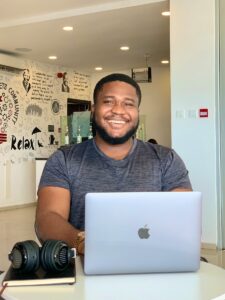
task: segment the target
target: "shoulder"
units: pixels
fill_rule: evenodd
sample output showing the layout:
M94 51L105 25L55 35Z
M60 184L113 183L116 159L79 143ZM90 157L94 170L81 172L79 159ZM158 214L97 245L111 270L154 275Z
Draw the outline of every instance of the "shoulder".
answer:
M162 190L167 191L177 188L184 188L191 189L191 185L190 180L188 175L188 171L181 157L177 154L175 150L173 149L156 144L152 144L148 142L144 143L144 142L137 143L143 152L143 148L147 154L149 159L149 155L151 156L151 160L153 164L159 164L162 176L161 180L162 184ZM147 159L145 156L145 163Z
M139 152L139 155L143 156L147 159L157 160L160 164L163 169L175 164L176 165L182 165L184 164L182 159L181 158L174 149L164 146L158 144L154 144L147 142L145 142L138 140L137 144L137 148Z
M74 166L79 165L83 158L83 156L87 151L87 149L91 147L91 139L90 141L86 141L82 143L67 146L63 146L61 147L50 156L47 161L45 167L45 172L60 173L64 172L67 173L69 168L70 169L74 167Z
M82 157L84 153L93 151L93 142L92 140L88 140L81 143L67 146L63 146L58 150L59 154L58 155L63 157L65 161L72 160L70 159Z
M154 158L158 158L158 159L162 160L166 158L174 152L174 150L170 148L157 144L153 144L148 142L144 142L139 140L137 140L137 149L143 153Z

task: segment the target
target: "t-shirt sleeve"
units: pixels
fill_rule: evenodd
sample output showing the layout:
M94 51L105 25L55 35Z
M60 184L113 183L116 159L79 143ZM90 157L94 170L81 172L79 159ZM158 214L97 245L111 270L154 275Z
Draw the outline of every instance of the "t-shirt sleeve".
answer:
M67 169L64 155L62 151L58 150L50 156L46 163L40 180L39 187L38 189L42 188L40 187L50 186L63 187L61 188L69 189L69 181Z
M162 190L167 191L177 188L192 188L189 177L188 172L185 165L183 161L179 156L174 150L170 150L164 159L162 163Z

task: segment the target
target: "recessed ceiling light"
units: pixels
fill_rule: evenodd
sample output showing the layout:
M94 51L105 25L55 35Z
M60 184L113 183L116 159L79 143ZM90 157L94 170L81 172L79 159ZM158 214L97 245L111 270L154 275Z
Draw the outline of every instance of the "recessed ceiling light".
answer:
M164 64L169 64L169 60L162 60L161 63Z
M65 31L72 31L73 30L73 26L64 26L63 29Z
M104 69L101 67L95 67L95 70L98 71L100 71Z
M48 57L50 60L56 60L57 58L58 57L53 55Z
M163 16L170 16L170 11L165 11L161 13Z
M122 46L121 45L120 50L124 51L128 51L130 49L129 46Z

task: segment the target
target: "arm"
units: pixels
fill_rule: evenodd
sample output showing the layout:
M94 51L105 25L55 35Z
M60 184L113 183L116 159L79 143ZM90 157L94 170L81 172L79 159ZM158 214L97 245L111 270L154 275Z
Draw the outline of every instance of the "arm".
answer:
M76 247L79 253L83 253L83 241L78 234L80 231L73 227L68 221L70 209L70 194L69 190L59 187L47 186L40 189L38 193L38 200L36 214L36 219L35 223L36 233L41 242L43 242L48 239L52 239L61 240L65 241L70 247Z
M194 191L190 188L176 188L169 191L173 192L185 192Z
M185 192L192 191L192 188L189 177L188 172L185 165L183 161L174 150L171 150L164 158L162 162L162 169L163 179L162 178L163 185L163 191L181 192Z

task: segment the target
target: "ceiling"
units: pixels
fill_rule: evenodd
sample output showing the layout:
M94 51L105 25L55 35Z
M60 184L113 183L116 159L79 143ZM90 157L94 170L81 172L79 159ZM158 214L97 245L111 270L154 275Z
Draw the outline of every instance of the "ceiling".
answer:
M169 59L169 17L163 17L160 12L169 10L169 1L143 0L62 0L50 0L46 1L40 0L1 0L0 37L1 35L0 51L8 51L11 55L18 54L25 58L41 62L71 67L75 70L92 73L95 66L102 66L104 71L122 70L152 66L159 66L162 59ZM72 25L75 29L71 32L66 32L61 29L66 25ZM123 45L128 45L131 49L125 52L118 49ZM59 58L55 62L48 59L48 55L55 55ZM32 50L27 52L15 50L18 48L26 48Z

